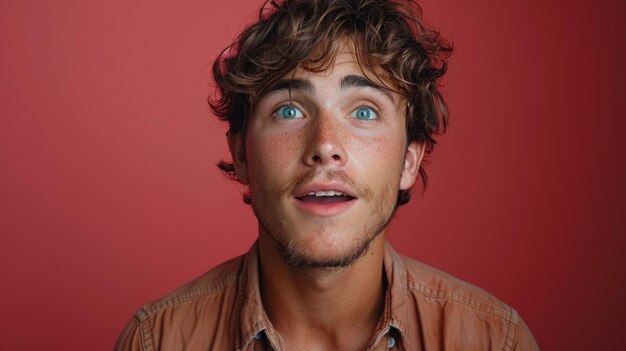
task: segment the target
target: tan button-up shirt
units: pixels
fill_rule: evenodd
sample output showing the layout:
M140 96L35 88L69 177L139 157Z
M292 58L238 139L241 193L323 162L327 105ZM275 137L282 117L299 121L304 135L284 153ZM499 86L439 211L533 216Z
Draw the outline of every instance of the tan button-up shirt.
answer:
M376 332L372 337L369 350L539 350L529 330L514 310L482 290L423 264L397 254L387 241L385 245L384 267L388 284L384 312ZM115 350L285 350L282 338L273 327L264 311L259 291L258 247L255 243L248 253L219 265L165 297L140 309L122 332Z

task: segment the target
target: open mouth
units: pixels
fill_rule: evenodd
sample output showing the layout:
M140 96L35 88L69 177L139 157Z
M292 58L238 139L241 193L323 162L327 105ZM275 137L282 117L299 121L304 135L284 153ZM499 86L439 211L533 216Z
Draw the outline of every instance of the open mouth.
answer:
M340 192L330 190L332 191L320 191L310 192L302 196L296 197L299 200L307 203L324 204L332 204L350 201L355 198Z

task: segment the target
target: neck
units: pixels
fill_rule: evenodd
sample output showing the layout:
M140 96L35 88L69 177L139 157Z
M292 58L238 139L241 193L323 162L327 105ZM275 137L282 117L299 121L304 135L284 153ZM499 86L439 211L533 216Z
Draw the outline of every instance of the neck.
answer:
M261 295L266 312L270 320L287 345L302 349L325 349L360 350L365 349L373 334L384 309L385 281L383 270L384 242L384 234L380 234L371 244L368 250L364 255L348 266L339 268L326 268L304 269L288 265L279 254L272 239L267 235L260 234L259 241L261 276Z

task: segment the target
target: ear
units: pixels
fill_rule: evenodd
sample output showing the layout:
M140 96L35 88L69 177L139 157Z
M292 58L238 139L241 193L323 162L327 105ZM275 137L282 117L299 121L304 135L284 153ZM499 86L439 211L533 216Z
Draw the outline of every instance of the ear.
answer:
M233 133L229 131L227 135L228 144L236 174L238 180L242 183L247 185L248 183L247 164L246 160L245 145L241 133Z
M425 148L424 144L414 141L409 144L406 150L404 164L401 177L400 184L400 190L409 190L413 186L416 181L417 177L419 173L419 168L423 158Z

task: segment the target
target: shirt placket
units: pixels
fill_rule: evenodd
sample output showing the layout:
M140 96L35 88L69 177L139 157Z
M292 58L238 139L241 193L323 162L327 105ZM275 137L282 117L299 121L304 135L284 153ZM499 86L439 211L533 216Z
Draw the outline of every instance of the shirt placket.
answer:
M391 329L390 327L386 327L378 333L373 345L367 351L397 351L401 350L400 346L398 340L399 342L398 336L392 335Z

